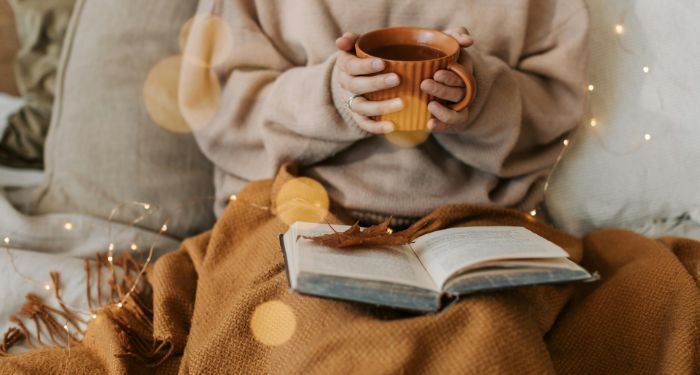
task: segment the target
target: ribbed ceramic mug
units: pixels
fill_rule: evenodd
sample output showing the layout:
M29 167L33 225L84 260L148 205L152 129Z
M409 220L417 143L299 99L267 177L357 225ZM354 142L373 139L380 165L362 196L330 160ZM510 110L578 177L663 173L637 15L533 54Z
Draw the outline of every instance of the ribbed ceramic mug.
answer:
M438 70L446 69L455 73L465 82L466 94L462 100L449 106L453 110L460 111L466 108L475 97L475 84L472 74L457 62L461 51L458 41L446 34L436 30L412 27L395 27L375 30L362 35L356 43L356 53L359 58L376 57L385 61L386 67L380 74L392 72L399 76L400 84L393 88L366 94L367 100L380 101L400 97L403 101L404 107L401 111L374 117L372 119L393 121L396 131L425 131L431 115L426 105L435 98L420 90L421 81L432 77Z

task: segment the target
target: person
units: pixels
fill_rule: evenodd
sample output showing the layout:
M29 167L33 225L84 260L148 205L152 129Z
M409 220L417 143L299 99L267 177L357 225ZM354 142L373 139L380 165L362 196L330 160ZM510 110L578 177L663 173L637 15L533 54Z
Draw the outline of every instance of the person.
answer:
M222 18L231 28L231 53L215 69L223 85L220 107L212 123L196 129L195 136L204 154L216 165L217 196L228 197L250 181L271 178L284 163L298 164L301 173L322 183L333 201L364 223L374 223L393 214L396 225L408 224L446 203L468 203L498 206L530 211L542 203L547 175L564 147L563 141L581 120L584 110L587 62L588 13L582 0L532 0L496 3L478 0L448 0L437 5L423 1L367 0L349 2L341 0L321 0L260 2L251 0L225 1L201 0L199 13ZM404 105L399 98L376 102L357 96L397 85L401 77L391 73L371 76L385 67L380 59L358 59L352 51L357 35L379 28L399 25L418 26L447 31L464 46L459 62L473 72L478 92L470 107L460 112L449 110L444 102L458 101L464 94L463 83L455 75L442 70L421 84L421 89L440 99L429 103L431 137L411 148L392 143L385 135L393 130L393 123L369 120L372 115L399 110ZM216 213L221 213L227 201L219 200Z

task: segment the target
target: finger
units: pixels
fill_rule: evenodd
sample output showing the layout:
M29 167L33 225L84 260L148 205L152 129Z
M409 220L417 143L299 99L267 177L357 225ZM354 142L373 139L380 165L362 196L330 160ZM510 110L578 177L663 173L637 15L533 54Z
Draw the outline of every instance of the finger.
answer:
M458 87L465 87L465 84L461 78L456 74L451 71L447 70L439 70L434 74L433 79L438 82L449 86Z
M462 88L448 86L437 82L431 79L427 79L422 81L420 87L422 91L438 98L452 102L458 102L463 98L465 94L465 90Z
M447 124L439 120L433 118L428 121L428 129L433 132L441 132L446 130L450 127Z
M336 46L339 50L344 51L351 51L354 47L356 41L359 37L358 35L350 32L346 32L340 37L336 41Z
M403 101L399 98L382 101L370 101L361 97L357 97L352 103L351 110L356 113L365 116L377 116L391 113L399 111L403 108Z
M374 121L364 116L357 114L353 113L353 117L356 122L360 128L370 133L375 134L384 134L392 132L394 129L394 124L389 121Z
M459 28L454 28L446 30L445 33L452 36L460 43L461 47L465 48L470 46L474 44L474 41L469 32L466 28L462 27L457 27Z
M433 116L437 119L448 125L457 125L467 120L468 114L465 112L467 111L459 112L454 111L435 101L431 101L428 105L428 109Z
M342 71L350 75L366 75L380 72L385 68L385 64L383 60L376 58L359 58L347 52L340 52L336 62Z
M470 33L468 29L463 26L458 26L460 27L456 27L450 28L445 31L446 33L465 34L470 35Z
M341 72L338 76L338 80L342 88L352 93L359 95L382 90L394 87L398 85L400 81L398 75L391 73L367 77L363 76L354 76Z

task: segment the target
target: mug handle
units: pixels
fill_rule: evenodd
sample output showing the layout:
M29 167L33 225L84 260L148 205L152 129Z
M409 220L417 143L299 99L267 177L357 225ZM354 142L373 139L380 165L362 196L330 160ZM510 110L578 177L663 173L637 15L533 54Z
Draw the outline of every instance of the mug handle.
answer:
M475 97L476 89L476 85L472 74L468 72L465 67L460 64L454 62L450 62L447 67L447 69L455 73L462 79L465 84L466 88L466 92L462 100L449 107L455 111L461 111L468 107L473 101Z

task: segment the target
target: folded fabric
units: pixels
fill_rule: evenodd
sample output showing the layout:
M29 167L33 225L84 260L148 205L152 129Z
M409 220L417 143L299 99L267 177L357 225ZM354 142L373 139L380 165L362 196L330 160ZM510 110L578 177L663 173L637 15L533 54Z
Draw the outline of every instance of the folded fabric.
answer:
M16 56L18 48L16 30L14 22L14 16L11 8L6 1L0 1L0 92L6 93L17 96L18 92L14 75L14 60Z
M17 59L17 81L20 91L27 101L26 105L8 119L9 124L0 141L0 164L14 167L43 168L43 157L44 143L48 130L55 91L55 81L62 44L75 0L10 0L15 15L20 47Z
M424 218L428 232L450 226L491 225L521 225L565 248L574 260L601 274L601 282L558 286L539 286L473 296L462 300L438 314L417 316L371 306L302 296L289 291L277 236L288 228L275 214L277 194L293 176L284 170L276 179L250 183L229 206L213 230L185 241L181 249L160 258L149 278L153 289L152 310L130 300L122 309L107 308L89 325L84 342L69 349L53 348L0 358L0 373L23 371L66 371L77 373L347 373L349 369L369 373L411 372L422 373L615 373L693 373L700 359L696 326L700 318L700 291L697 285L700 242L679 238L649 239L629 231L609 230L594 232L581 239L565 234L518 211L485 206L463 205L443 206ZM340 211L326 218L333 223L342 222Z
M637 227L630 228L635 231L649 237L668 236L688 237L696 240L700 240L700 208L692 208L685 212L674 215L670 217L651 220Z

